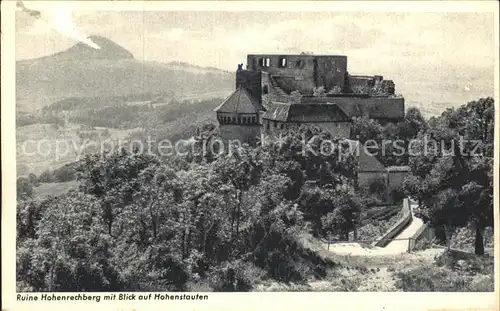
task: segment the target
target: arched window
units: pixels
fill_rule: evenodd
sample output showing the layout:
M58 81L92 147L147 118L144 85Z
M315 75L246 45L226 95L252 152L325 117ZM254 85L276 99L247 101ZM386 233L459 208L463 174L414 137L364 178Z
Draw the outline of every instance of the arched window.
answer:
M265 61L265 67L270 67L271 66L271 62L270 58L266 58Z
M286 57L281 57L280 60L279 64L280 68L286 68L287 66L287 61Z

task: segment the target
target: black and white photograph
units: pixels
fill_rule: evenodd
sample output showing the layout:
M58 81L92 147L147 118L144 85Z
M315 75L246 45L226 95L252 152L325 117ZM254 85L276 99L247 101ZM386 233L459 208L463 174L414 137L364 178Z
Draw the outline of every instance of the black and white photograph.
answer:
M41 4L36 1L15 1L15 94L15 149L15 158L9 164L16 190L11 237L15 242L15 287L17 303L30 299L29 293L45 293L47 301L64 292L79 293L185 293L182 299L202 299L211 292L490 292L495 292L495 223L498 177L495 140L497 105L495 77L498 73L498 33L495 28L498 9L472 11L335 11L335 0L329 10L299 10L276 0L273 9L197 10L194 4L190 10L102 9L96 6L78 10L63 1Z

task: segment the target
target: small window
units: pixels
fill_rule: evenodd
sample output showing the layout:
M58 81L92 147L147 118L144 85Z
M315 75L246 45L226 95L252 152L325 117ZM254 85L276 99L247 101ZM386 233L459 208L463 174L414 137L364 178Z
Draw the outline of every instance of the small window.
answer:
M264 67L265 66L265 62L264 58L260 58L259 61L259 66Z
M277 121L273 121L273 124L274 128L277 128Z
M252 123L256 124L254 123L256 123L256 118L254 115L252 118Z
M270 58L266 58L265 61L265 67L270 67L271 63Z
M264 122L266 123L266 129L269 130L270 128L270 122L268 121Z
M287 59L285 57L281 57L283 58L280 58L280 67L282 68L286 68L287 66Z
M269 89L268 85L264 85L263 87L263 91L262 91L264 95L269 93Z
M282 122L280 125L280 129L283 129L284 128L284 124Z

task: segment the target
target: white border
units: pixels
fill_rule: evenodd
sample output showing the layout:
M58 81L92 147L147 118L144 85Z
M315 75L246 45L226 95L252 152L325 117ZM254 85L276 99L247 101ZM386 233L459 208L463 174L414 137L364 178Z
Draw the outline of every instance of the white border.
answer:
M229 294L217 293L208 293L209 297L208 301L163 301L126 302L128 301L73 303L15 303L15 211L16 207L15 184L16 178L15 153L15 96L14 15L15 1L2 1L1 19L2 23L1 67L2 87L1 107L2 187L2 305L5 310L80 310L128 310L174 309L185 310L254 310L258 309L283 310L308 310L312 309L329 310L333 309L346 310L418 310L443 309L452 310L473 309L498 310L499 284L495 281L495 293L233 293ZM432 12L491 12L495 14L495 95L496 111L495 138L495 196L494 200L495 220L495 237L499 237L499 198L498 194L499 170L499 110L498 106L499 92L499 65L498 1L423 1L402 2L388 1L384 2L368 1L345 2L337 1L291 1L287 2L273 1L256 2L242 1L172 1L168 2L108 1L82 1L80 2L66 2L75 10L135 11L139 10L178 11L313 11L350 12L354 11L373 12L405 12L409 11ZM498 276L499 247L497 238L495 244L495 271ZM56 5L56 2L36 1L47 6Z

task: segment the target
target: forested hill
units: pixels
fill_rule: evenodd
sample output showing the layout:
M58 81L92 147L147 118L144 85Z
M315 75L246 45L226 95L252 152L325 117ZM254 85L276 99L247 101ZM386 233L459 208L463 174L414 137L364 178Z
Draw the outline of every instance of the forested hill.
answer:
M234 89L234 74L213 68L203 68L181 63L171 63L145 62L137 60L129 51L110 40L102 37L91 37L102 49L96 50L79 43L64 51L46 57L16 62L16 88L17 110L31 112L62 99L74 97L100 97L123 96L138 94L150 94L155 95L175 92L180 95L193 95Z

